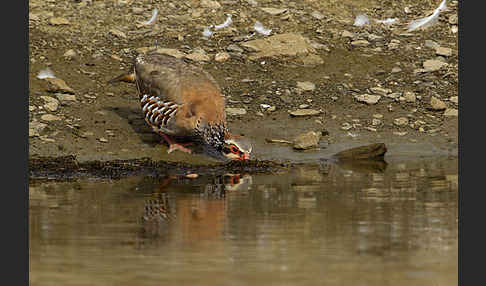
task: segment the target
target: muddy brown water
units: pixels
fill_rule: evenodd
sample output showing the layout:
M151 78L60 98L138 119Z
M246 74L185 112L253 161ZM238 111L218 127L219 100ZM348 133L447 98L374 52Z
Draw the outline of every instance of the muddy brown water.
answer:
M219 176L203 175L195 179L163 177L135 176L115 180L82 178L66 182L31 182L29 193L30 285L133 285L140 284L173 285L247 285L251 283L273 285L458 285L458 159L441 157L408 159L389 157L386 166L379 168L356 168L346 165L313 165L297 167L280 174L227 174Z

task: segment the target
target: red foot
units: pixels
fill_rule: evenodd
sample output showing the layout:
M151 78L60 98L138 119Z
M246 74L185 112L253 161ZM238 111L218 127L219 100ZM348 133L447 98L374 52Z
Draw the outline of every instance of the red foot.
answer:
M192 142L182 143L177 143L174 141L167 135L165 133L159 132L159 133L169 145L169 149L168 149L167 153L170 153L176 150L179 150L183 152L191 154L192 152L192 150L184 147L192 144Z

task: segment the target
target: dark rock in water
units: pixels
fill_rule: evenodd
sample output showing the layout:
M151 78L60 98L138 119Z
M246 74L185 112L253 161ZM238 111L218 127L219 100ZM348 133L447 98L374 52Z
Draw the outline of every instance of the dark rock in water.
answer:
M385 154L387 149L384 143L377 143L349 149L342 151L334 155L333 157L339 160L383 160Z

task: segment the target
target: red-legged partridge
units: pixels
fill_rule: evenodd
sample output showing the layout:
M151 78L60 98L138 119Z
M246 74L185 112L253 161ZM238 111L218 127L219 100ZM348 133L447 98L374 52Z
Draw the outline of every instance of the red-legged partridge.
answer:
M169 144L169 153L177 149L191 154L191 150L182 145L174 142L171 136L184 137L192 141L202 142L207 152L211 154L220 154L229 159L245 160L249 159L252 148L250 143L242 137L230 134L227 127L225 108L225 99L218 85L212 76L198 67L171 56L155 53L139 54L135 59L133 74L123 75L109 82L120 81L135 82L142 110L146 121L156 133L160 134Z

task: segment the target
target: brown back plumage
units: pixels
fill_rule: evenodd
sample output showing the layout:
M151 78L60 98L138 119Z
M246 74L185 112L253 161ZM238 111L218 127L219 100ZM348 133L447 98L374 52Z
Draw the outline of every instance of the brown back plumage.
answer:
M135 80L140 98L146 94L160 98L161 101L174 103L179 106L174 123L174 133L178 133L181 135L190 135L195 132L203 132L209 126L217 127L222 126L224 130L226 125L225 104L225 99L218 85L212 76L198 67L173 57L161 54L153 53L137 55L134 66Z

